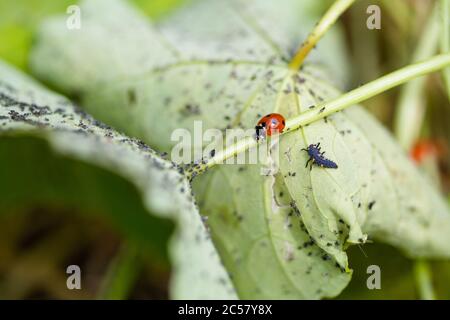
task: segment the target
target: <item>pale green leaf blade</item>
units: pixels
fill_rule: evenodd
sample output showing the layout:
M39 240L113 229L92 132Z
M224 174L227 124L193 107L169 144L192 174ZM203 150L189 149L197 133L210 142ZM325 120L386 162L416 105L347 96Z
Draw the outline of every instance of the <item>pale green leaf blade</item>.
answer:
M227 165L218 169L206 179L207 190L201 200L203 213L208 216L208 223L213 231L213 237L236 286L239 296L245 299L315 299L337 296L350 281L351 275L342 268L324 251L318 247L308 233L298 213L280 176L278 177L261 175L261 167L254 165L247 166Z

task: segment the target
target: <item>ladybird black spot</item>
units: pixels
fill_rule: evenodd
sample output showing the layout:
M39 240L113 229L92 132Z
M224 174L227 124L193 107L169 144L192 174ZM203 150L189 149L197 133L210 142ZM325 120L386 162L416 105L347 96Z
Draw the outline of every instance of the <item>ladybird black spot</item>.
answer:
M371 201L368 205L368 209L371 210L372 209L376 202L377 201Z

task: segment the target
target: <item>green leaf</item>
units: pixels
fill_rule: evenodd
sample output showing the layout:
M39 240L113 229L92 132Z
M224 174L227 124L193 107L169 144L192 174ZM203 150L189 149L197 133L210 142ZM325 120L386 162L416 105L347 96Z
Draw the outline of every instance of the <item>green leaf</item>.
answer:
M36 75L67 93L80 98L84 107L100 119L146 141L156 148L167 151L173 146L170 136L174 129L187 127L192 133L194 120L202 120L203 129L233 127L252 128L261 116L270 112L280 112L289 118L340 94L329 82L331 73L336 84L345 80L345 61L337 32L325 37L302 70L295 72L288 70L287 63L299 40L304 38L315 22L306 1L283 0L279 1L201 1L175 15L161 25L153 26L138 13L117 1L99 1L83 6L83 12L89 12L81 30L72 33L63 27L64 20L59 18L47 22L39 32L31 63ZM274 176L260 176L260 166L221 166L197 182L196 190L202 212L207 215L214 240L241 298L316 298L336 296L350 280L346 250L348 245L365 242L368 235L375 240L395 245L413 256L450 257L450 216L447 207L438 194L420 174L387 132L359 106L355 107L283 136L280 143L280 172ZM325 155L339 165L339 169L305 168L307 154L301 149L320 141ZM291 207L302 215L290 214ZM116 21L118 16L123 23L118 28ZM285 198L277 199L281 191Z
M147 210L158 217L169 218L176 223L177 229L170 241L169 251L173 266L171 285L171 293L173 298L235 298L233 289L230 284L226 272L221 264L214 247L200 217L190 192L190 186L176 165L165 159L140 141L126 136L95 120L71 104L66 98L52 93L1 62L0 64L0 127L2 136L28 136L44 139L53 150L59 154L109 170L128 180L138 189ZM42 179L39 172L32 172L33 176L28 177L31 181L36 178ZM28 191L19 189L11 191L18 193ZM13 148L9 153L15 153ZM34 161L31 154L30 161Z

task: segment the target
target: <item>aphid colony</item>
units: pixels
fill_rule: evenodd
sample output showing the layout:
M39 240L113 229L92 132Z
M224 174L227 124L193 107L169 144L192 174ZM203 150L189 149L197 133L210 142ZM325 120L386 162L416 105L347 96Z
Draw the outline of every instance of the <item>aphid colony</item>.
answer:
M276 113L272 113L266 115L260 119L255 127L256 133L255 137L257 141L263 140L266 136L270 136L275 133L282 133L285 127L285 118L280 114ZM307 152L310 158L306 163L306 168L310 163L310 168L311 170L314 163L321 167L332 168L338 168L337 164L331 160L324 157L325 152L321 152L320 142L316 144L311 144L306 148L301 149Z

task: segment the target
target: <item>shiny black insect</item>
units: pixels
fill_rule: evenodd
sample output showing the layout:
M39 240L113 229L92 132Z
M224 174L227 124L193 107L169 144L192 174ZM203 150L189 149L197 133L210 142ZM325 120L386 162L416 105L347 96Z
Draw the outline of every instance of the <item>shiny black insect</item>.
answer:
M338 168L337 164L334 162L330 160L325 158L324 155L325 152L321 152L320 143L319 141L319 143L310 145L306 148L302 148L301 150L303 150L307 152L310 157L308 161L307 160L305 168L306 167L310 164L310 169L312 169L312 165L315 163L320 166L322 167L331 168Z

